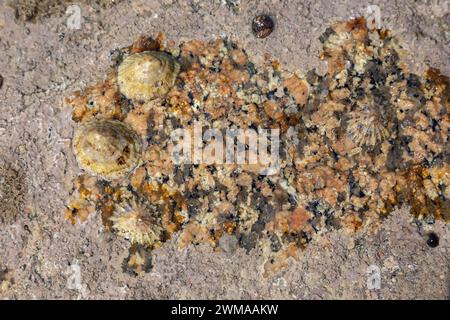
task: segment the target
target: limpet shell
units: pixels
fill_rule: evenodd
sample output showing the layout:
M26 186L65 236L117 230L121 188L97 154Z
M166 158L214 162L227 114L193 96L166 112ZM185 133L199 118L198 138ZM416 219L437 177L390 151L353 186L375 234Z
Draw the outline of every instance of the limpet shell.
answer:
M367 107L360 110L354 111L349 113L348 126L347 130L350 137L358 146L372 149L379 143L380 143L389 137L389 131L387 127L387 120L382 119L382 116L371 110L371 109Z
M129 99L136 101L148 101L165 95L173 87L176 78L180 70L180 65L173 56L164 52L154 51L145 51L147 52L135 53L125 58L118 68L118 82L120 92Z
M108 180L116 179L126 175L137 166L142 148L142 144L140 139L137 134L122 122L113 120L95 119L80 125L75 131L73 139L73 150L79 165L83 169L92 174L98 175Z
M110 219L113 224L113 228L119 236L129 239L132 243L136 243L140 245L152 246L159 241L160 241L163 233L163 229L158 222L158 218L152 215L153 207L136 201L133 201L129 204L128 209L118 206L116 206L114 214Z

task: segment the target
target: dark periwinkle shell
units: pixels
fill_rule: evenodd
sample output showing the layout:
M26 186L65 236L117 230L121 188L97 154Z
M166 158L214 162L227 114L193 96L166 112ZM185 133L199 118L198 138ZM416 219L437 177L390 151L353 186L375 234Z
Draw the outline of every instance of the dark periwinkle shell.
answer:
M252 22L252 30L254 34L257 38L265 38L270 35L273 31L275 25L273 20L270 16L266 15L260 15L256 17L255 17Z

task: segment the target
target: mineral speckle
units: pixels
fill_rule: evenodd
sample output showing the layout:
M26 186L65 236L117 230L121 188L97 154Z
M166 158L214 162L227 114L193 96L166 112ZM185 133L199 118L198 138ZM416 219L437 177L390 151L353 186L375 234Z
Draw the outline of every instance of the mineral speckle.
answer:
M14 279L12 273L12 271L5 267L3 267L0 263L0 293L2 293L6 291L14 285Z

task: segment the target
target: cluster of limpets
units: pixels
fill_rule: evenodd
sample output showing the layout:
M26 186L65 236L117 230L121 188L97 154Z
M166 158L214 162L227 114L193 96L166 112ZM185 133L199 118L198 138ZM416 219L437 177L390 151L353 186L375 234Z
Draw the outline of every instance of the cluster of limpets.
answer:
M171 41L165 48L148 37L142 37L130 47L113 51L113 71L106 80L88 88L69 101L73 109L72 119L79 124L73 140L74 153L84 173L77 179L72 192L73 199L67 207L66 214L72 223L82 222L94 212L101 215L103 226L130 241L134 252L140 252L138 257L130 258L129 267L144 259L140 250L152 249L176 235L180 249L189 245L208 244L229 252L239 247L249 251L257 246L262 248L267 261L264 273L268 274L287 264L286 259L297 256L297 250L326 231L341 228L350 233L369 231L381 223L381 217L400 205L409 204L416 217L434 217L449 220L450 192L447 145L449 137L448 80L435 71L421 78L405 69L395 39L385 30L369 30L364 19L359 19L338 23L321 37L324 49L321 56L327 63L327 73L320 75L313 70L304 75L283 70L278 62L270 60L257 68L242 48L224 38L210 41L191 40L177 45ZM230 128L280 128L279 171L273 175L260 175L265 165L174 164L171 157L174 145L169 136L176 128L193 129L199 121L203 130L213 128L225 132ZM263 18L257 26L262 38L268 25ZM227 247L224 235L233 245Z
M81 169L88 173L106 181L113 181L128 177L141 163L141 156L143 149L143 142L140 136L128 125L122 121L109 119L93 116L79 124L74 133L72 147L78 163ZM128 54L117 68L117 82L120 94L131 101L135 106L165 96L174 84L180 69L180 64L168 53L157 51L146 51ZM109 219L113 224L113 228L120 235L135 243L142 245L152 245L161 239L162 229L158 224L157 218L148 209L148 204L132 200L126 208L116 205L114 211L114 215Z
M99 118L95 118L79 125L76 129L73 140L73 149L80 167L88 172L99 176L107 180L116 179L126 176L138 165L140 154L142 150L142 142L137 134L123 122ZM125 58L118 68L117 80L121 94L135 103L142 103L165 95L174 84L180 69L179 63L170 55L164 52L148 51L132 54Z

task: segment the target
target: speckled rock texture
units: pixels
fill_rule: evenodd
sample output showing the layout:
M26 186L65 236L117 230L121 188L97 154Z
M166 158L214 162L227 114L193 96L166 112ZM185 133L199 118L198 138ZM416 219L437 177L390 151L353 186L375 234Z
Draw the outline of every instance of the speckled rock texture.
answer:
M374 232L350 235L341 230L335 230L316 238L298 253L298 259L290 259L288 265L269 276L265 276L264 268L267 258L258 247L249 252L239 247L233 237L220 237L221 253L206 245L191 246L179 251L176 235L149 255L138 246L129 250L129 242L104 231L101 218L90 214L84 223L72 225L63 213L72 183L79 170L71 150L71 142L74 126L69 108L64 106L63 98L103 77L110 66L112 50L129 45L141 34L164 33L166 39L178 42L194 39L211 40L217 37L227 37L246 51L252 61L259 65L267 59L266 53L279 61L283 67L303 74L312 69L325 70L318 55L323 45L318 39L332 23L362 15L368 5L379 5L383 26L391 29L403 47L410 55L407 59L409 68L419 75L430 67L438 68L445 75L449 75L449 5L443 1L423 2L396 1L352 2L344 4L331 4L327 1L261 1L256 3L244 1L117 1L113 4L84 1L81 6L83 18L80 31L67 28L64 1L54 1L51 11L41 6L24 13L23 5L17 7L0 0L0 108L0 253L0 297L8 299L40 298L119 299L147 298L158 299L194 298L369 299L408 298L449 299L449 226L440 221L416 221L407 206L392 212ZM275 30L267 38L259 39L252 35L251 20L258 14L269 14L275 19ZM367 270L368 266L377 266L381 274L381 289L369 289ZM439 245L434 248L427 245L428 232L435 232L439 237ZM144 269L136 276L133 263ZM142 261L136 261L136 251Z

